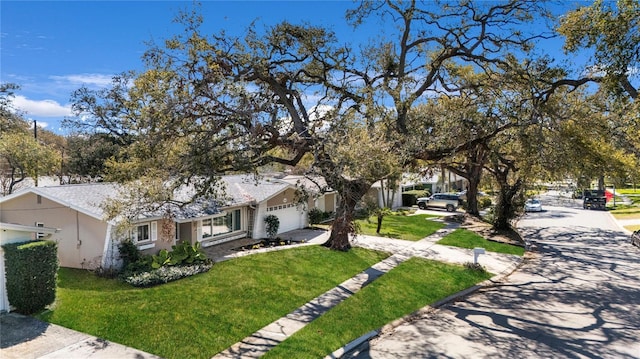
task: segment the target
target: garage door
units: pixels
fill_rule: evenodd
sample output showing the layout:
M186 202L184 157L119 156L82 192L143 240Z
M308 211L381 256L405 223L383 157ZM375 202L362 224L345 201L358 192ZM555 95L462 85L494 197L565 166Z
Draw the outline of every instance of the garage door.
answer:
M279 218L280 223L278 233L281 233L301 228L302 219L303 213L298 209L296 205L291 204L271 208L273 209L267 213L275 215Z

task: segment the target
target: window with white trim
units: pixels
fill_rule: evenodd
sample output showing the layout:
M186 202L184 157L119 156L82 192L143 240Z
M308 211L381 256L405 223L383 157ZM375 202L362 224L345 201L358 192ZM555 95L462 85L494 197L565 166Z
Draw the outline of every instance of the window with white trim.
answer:
M201 237L205 239L241 230L241 209L237 209L227 213L226 215L217 217L207 218L202 220L202 233Z
M132 231L131 236L134 242L135 243L153 241L157 241L157 222L153 221L153 222L137 224L137 225L133 227Z
M45 233L41 232L37 232L36 235L36 239L41 239L45 237L46 236ZM35 225L37 227L43 228L44 227L44 223L40 222L36 222Z
M280 210L290 208L295 207L298 205L294 203L289 203L287 204L280 205L269 207L267 207L266 211L268 212Z

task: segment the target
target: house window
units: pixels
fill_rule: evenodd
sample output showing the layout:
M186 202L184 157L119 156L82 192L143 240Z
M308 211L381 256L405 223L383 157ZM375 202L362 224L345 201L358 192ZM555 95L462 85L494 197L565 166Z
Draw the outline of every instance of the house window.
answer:
M202 238L204 239L213 237L229 233L236 231L241 230L241 212L239 209L228 213L224 216L222 216L204 219L202 221Z
M41 239L45 237L45 233L39 232L37 232L36 235L36 239ZM44 227L44 223L40 222L36 222L35 226L38 227L42 228Z
M153 241L157 240L157 222L154 222L138 224L132 230L132 237L134 242L138 242Z
M137 226L136 231L137 231L136 236L136 241L146 241L150 239L149 226L150 225L147 224L143 225Z
M233 224L233 229L234 231L242 229L241 228L241 221L240 210L238 209L233 212L233 216L232 220Z

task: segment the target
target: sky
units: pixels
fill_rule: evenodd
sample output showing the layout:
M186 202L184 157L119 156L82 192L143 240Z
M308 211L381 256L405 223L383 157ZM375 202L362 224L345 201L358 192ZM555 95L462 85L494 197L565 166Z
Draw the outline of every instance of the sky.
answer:
M23 112L23 116L56 133L65 134L71 131L60 127L63 117L72 115L69 102L72 92L83 86L95 89L105 87L110 83L112 76L130 70L140 71L144 69L141 59L149 41L159 42L180 32L180 27L172 22L176 15L192 5L191 1L25 1L1 0L0 5L0 83L17 83L20 87L13 101L14 106ZM266 25L275 24L285 20L296 23L305 21L315 25L323 25L335 31L340 39L356 41L382 29L384 24L371 23L357 33L345 23L344 12L355 5L348 0L321 1L266 1L225 1L203 0L202 5L204 28L214 33L224 29L228 34L239 35L253 21Z

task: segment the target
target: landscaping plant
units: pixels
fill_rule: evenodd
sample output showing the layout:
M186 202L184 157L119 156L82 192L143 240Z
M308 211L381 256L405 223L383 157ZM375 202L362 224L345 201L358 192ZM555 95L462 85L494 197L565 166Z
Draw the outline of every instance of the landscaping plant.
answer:
M145 287L165 283L207 271L211 268L213 264L202 250L199 242L193 245L187 242L182 242L173 246L171 252L165 249L161 250L155 255L145 255L133 254L129 244L123 243L120 248L126 255L120 254L126 264L120 277L124 281L134 286ZM126 263L133 258L138 258L135 262Z

